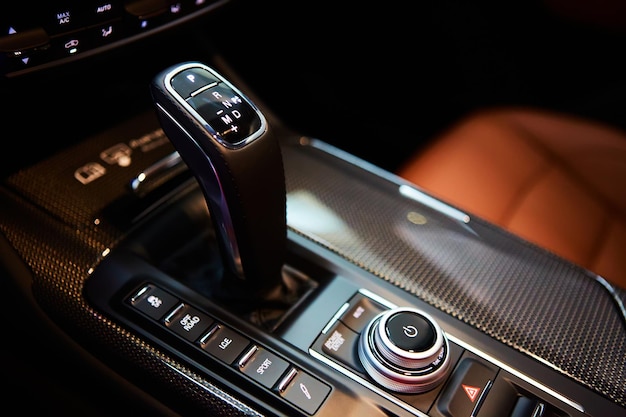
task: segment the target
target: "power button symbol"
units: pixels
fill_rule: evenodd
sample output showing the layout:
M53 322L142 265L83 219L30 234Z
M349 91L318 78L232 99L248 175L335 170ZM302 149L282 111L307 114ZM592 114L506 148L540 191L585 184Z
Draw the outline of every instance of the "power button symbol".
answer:
M404 333L407 337L412 338L416 337L418 335L418 331L416 327L412 325L404 325L403 328Z
M430 324L429 320L425 317L418 313L413 311L401 311L391 315L388 320L384 323L384 330L388 337L390 342L397 347L408 352L421 352L430 349L436 341L436 334L434 326Z

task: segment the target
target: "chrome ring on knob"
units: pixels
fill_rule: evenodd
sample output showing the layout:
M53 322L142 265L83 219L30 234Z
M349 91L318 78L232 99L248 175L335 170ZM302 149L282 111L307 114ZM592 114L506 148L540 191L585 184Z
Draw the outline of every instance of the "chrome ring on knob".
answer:
M432 317L416 308L402 307L383 312L376 316L367 326L359 339L358 348L358 355L365 370L378 384L392 391L403 393L422 393L434 388L443 381L447 374L450 362L449 357L449 343L443 331ZM415 314L427 322L433 334L432 342L422 350L408 350L396 345L389 336L387 327L391 318L402 313Z

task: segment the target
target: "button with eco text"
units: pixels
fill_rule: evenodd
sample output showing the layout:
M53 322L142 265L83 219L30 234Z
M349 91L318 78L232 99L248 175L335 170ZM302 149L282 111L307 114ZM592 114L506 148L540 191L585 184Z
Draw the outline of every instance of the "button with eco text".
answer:
M371 320L378 314L386 309L386 308L369 298L360 294L356 294L350 301L350 306L346 312L341 316L340 320L351 329L358 333L360 333Z
M357 343L359 335L339 321L326 333L319 336L317 344L322 343L321 348L323 353L347 365L353 369L361 371L362 368L357 353Z

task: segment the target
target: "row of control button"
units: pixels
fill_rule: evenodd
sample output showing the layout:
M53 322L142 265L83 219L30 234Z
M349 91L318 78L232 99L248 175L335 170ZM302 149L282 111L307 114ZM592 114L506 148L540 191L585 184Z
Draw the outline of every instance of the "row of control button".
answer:
M454 343L450 343L450 356L452 371L446 381L435 388L426 392L417 394L403 394L388 392L384 387L380 387L387 393L410 409L415 409L434 417L461 417L478 416L492 417L501 413L506 406L502 407L503 400L509 397L499 395L493 396L493 406L487 403L487 407L483 407L490 391L494 384L504 385L498 378L499 368L475 354L462 348ZM337 312L310 348L365 381L369 381L369 377L362 364L357 353L357 345L369 323L384 312L389 310L391 304L382 299L378 302L361 292L356 292Z
M290 363L282 357L248 338L226 325L154 284L146 283L133 292L126 300L133 308L161 324L171 331L227 366L236 367L244 375L309 414L314 414L319 408L330 392L331 387Z
M10 9L0 17L0 73L7 74L29 69L64 58L73 56L105 46L112 46L115 42L143 34L186 16L208 11L210 6L215 6L219 0L103 0L101 1L80 1L64 3L63 7L50 6L38 8L34 10Z

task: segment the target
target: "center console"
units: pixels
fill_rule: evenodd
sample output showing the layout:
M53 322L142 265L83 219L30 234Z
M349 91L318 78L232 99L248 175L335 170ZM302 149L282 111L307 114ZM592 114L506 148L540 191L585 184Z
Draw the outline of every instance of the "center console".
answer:
M197 178L196 166L169 140L154 112L150 112L10 177L1 198L7 212L3 229L18 252L38 271L32 290L56 322L69 323L66 330L126 377L181 409L224 415L499 417L594 416L617 415L624 412L625 354L623 295L598 277L496 227L429 196L403 180L319 140L295 134L268 117L284 166L285 232L283 249L280 233L251 243L265 256L281 260L280 270L268 287L248 276L271 270L260 258L249 266L234 254L246 254L246 239L234 252L219 227L229 222L210 199L216 194ZM46 254L34 250L33 238L51 248ZM220 162L213 163L214 175L223 184ZM224 228L245 232L248 225L233 224ZM254 210L246 204L242 211L252 217ZM227 160L241 155L221 155ZM267 203L257 199L260 210Z
M568 416L601 415L615 406L529 349L535 345L564 350L569 337L561 331L573 322L562 322L559 330L551 326L558 319L546 316L548 305L527 300L542 292L552 293L544 299L561 305L550 308L564 313L581 299L553 297L562 290L576 291L568 279L580 279L586 291L598 290L594 296L604 299L606 311L616 309L611 295L588 274L495 228L425 196L418 202L411 193L420 193L398 179L356 161L321 142L295 138L283 148L288 183L289 273L297 278L300 296L290 303L261 305L251 309L213 298L206 280L219 275L219 266L212 270L196 258L198 272L183 261L192 253L199 257L211 251L210 236L195 247L180 248L170 235L155 243L153 233L135 235L103 261L86 284L86 296L97 308L178 359L204 378L242 389L272 414L337 415L337 410L349 407L369 415L461 416ZM186 219L190 239L207 212L189 208L202 204L201 192L194 190L171 210L191 212L199 219ZM536 292L531 283L518 283L520 271L527 271L527 278L547 280ZM354 211L361 198L370 201L371 210ZM176 215L162 221L173 221L181 234L185 225ZM535 268L563 273L563 278L538 273ZM515 309L526 304L526 314L520 318ZM494 295L510 308L493 305ZM577 313L584 320L593 320L588 311ZM561 345L552 345L558 334L562 334ZM150 230L160 223L153 219ZM533 293L519 293L521 287Z

